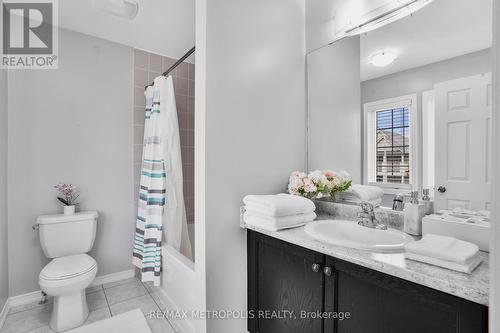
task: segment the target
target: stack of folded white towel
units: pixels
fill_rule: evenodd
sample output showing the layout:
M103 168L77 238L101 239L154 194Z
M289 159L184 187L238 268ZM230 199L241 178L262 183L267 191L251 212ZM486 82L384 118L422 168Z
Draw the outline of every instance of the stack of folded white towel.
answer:
M283 229L291 228L303 225L308 222L313 221L316 217L314 203L310 200L303 197L287 194L278 194L276 195L248 195L244 197L243 201L245 205L245 212L243 216L244 222L251 225L268 230L275 231Z
M365 185L355 184L347 191L336 194L337 198L341 201L358 204L361 202L367 202L371 203L375 207L380 206L384 193L382 189L376 186Z
M481 263L481 259L478 246L472 243L464 241L451 237L430 234L426 234L418 241L407 243L405 246L406 253L405 255L407 259L414 260L466 273L470 273Z

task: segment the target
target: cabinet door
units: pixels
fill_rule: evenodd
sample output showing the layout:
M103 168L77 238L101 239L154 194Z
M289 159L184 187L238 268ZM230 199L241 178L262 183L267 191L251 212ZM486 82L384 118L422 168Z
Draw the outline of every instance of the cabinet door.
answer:
M333 309L340 312L350 312L350 318L342 320L325 320L325 332L348 333L441 333L478 333L487 332L487 307L452 296L423 286L340 260L326 257L326 265L334 268L332 276L325 281L325 303L326 311Z
M323 271L324 255L250 231L248 235L248 303L249 310L254 311L256 317L249 319L248 330L252 333L322 333L322 319L311 318L311 314L323 310ZM314 263L318 265L319 271L315 272L313 268ZM310 318L303 318L303 313L308 313Z

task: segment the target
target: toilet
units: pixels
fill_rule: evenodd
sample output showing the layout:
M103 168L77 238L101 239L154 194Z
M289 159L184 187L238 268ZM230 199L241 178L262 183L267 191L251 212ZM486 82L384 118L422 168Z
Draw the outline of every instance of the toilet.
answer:
M41 271L39 277L39 283L41 290L49 296L54 296L54 303L49 325L51 329L57 332L65 331L82 325L88 317L89 312L86 297L85 290L93 281L97 272L97 262L87 254L92 248L95 239L98 214L94 211L86 211L68 215L61 214L51 215L42 215L37 218L37 226L39 230L40 242L45 256L52 259Z

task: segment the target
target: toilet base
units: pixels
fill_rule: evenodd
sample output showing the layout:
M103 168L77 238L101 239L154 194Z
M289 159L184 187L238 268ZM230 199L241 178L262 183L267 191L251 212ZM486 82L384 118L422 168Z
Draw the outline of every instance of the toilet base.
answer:
M88 317L89 312L85 293L85 289L84 289L75 293L58 296L54 296L54 304L49 325L51 329L57 332L62 332L82 325Z

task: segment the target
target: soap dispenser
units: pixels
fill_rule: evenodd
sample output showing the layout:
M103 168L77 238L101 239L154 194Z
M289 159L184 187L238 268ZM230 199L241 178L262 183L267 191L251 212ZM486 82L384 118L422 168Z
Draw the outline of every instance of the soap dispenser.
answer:
M429 215L434 213L434 203L431 199L429 195L429 189L423 189L423 194L422 201L424 205L425 209L425 215Z
M425 215L425 206L423 203L419 203L418 196L418 191L411 191L411 198L410 202L404 204L404 232L412 235L419 236L422 234L422 219Z

